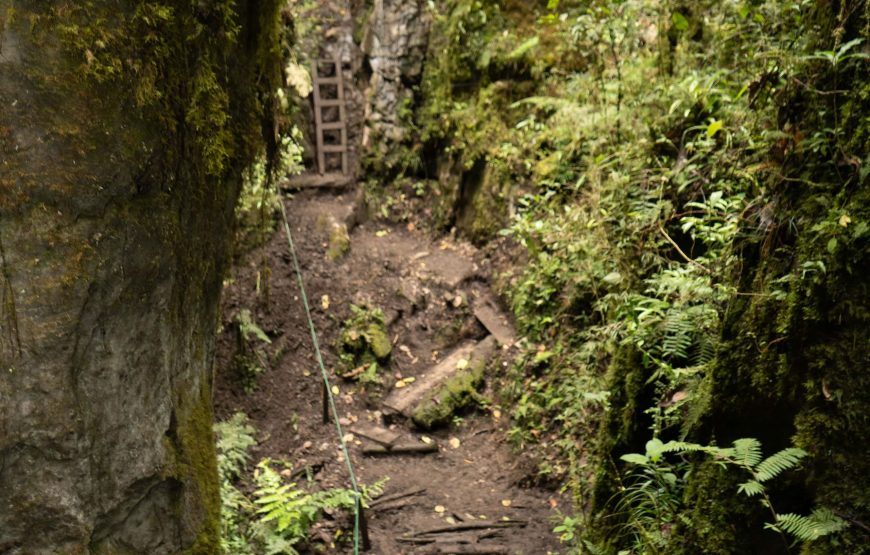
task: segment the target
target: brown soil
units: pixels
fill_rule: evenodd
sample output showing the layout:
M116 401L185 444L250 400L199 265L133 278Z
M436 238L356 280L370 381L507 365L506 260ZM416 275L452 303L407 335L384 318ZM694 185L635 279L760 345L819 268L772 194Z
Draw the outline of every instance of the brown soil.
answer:
M452 539L493 548L492 553L544 554L558 550L559 542L551 531L557 507L567 507L567 500L555 492L529 486L535 468L505 441L508 410L494 404L460 416L449 428L421 433L401 418L384 422L379 401L389 393L398 379L418 375L465 339L480 339L488 333L470 312L469 301L488 293L489 261L472 247L449 238L436 240L417 230L372 221L352 228L349 252L335 263L326 256L330 216L341 223L353 211L355 194L335 195L307 191L285 202L325 361L332 383L341 389L336 399L345 433L351 433L355 424L364 422L391 425L414 442L426 435L440 445L436 454L364 456L361 449L372 444L356 435L350 442L351 458L359 480L368 485L388 476L385 496L425 487L425 493L376 506L366 512L374 554L454 553L475 551L432 551L433 545L414 545L397 541L411 533L440 526L509 518L527 522L526 526L464 532ZM335 425L321 423L321 381L285 235L279 227L267 245L251 253L233 271L224 291L223 330L219 336L215 396L216 417L221 421L237 411L246 412L259 434L253 458L286 459L296 468L311 467L315 489L349 485L346 467L340 456ZM366 303L384 311L394 349L389 370L382 371L384 386L367 389L333 375L338 360L335 348L342 322L350 316L350 303ZM246 394L234 374L232 363L237 347L232 318L242 309L249 309L255 321L273 340L257 349L268 367L258 378L253 392ZM331 546L336 529L348 527L347 516L333 515L320 524L313 535L327 553L350 553L347 541ZM499 359L490 363L487 381L491 384L507 364L508 351L503 351ZM493 400L493 393L487 389L483 394Z

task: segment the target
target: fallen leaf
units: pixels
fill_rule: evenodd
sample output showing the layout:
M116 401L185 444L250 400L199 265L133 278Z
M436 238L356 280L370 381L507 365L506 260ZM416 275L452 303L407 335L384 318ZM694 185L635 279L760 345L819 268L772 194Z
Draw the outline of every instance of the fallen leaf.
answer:
M492 411L492 416L495 418L493 419L499 420L501 417L501 411L497 409L496 409Z
M376 232L376 236L379 237L384 237L388 235L390 231L386 230L381 230Z
M449 516L445 518L445 521L449 524L454 525L456 524L456 520L453 517Z
M460 359L456 364L456 368L459 370L462 370L468 367L469 363L469 361L468 360L463 358L464 359Z
M424 443L428 445L431 444L432 444L433 440L427 436L423 436L419 439Z
M554 498L550 498L548 502L549 502L550 507L553 509L557 508L559 504L558 500Z
M331 387L331 391L333 395L337 396L340 394L340 390L338 386L334 385Z
M434 511L437 513L441 514L445 512L446 510L446 508L445 507L441 505L438 505L434 507Z
M406 387L415 381L417 379L414 377L409 377L398 380L396 383L394 387L398 389Z
M460 447L461 443L459 439L457 438L453 437L449 439L449 443L452 448L454 449L458 449Z
M354 441L354 434L352 433L348 433L344 436L343 440L344 438L345 443L350 443Z
M330 300L328 295L323 295L321 299L321 305L323 309L324 310L328 310L330 305Z
M512 501L508 499L505 499L501 501L502 506L506 507L510 507L512 505Z

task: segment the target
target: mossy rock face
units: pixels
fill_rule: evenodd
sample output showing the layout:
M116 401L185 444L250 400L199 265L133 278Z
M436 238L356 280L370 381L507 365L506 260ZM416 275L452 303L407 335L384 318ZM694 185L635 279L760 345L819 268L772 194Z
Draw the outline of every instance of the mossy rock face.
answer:
M339 343L338 347L342 364L338 375L346 376L363 365L369 366L373 364L384 366L389 364L392 352L392 348L383 312L379 309L373 309L368 307L351 305L352 317L345 322L339 338Z
M438 388L434 390L421 401L411 414L412 421L419 427L427 430L449 424L453 416L463 410L473 406L479 402L480 398L478 391L483 384L486 367L495 349L495 340L490 337L477 346L470 357L467 365Z
M253 0L177 3L92 1L82 2L0 0L0 159L0 439L0 552L8 547L17 553L220 554L218 482L212 432L209 375L214 349L214 325L233 228L233 210L244 169L262 149L262 107L275 87L269 58L278 20L277 1Z

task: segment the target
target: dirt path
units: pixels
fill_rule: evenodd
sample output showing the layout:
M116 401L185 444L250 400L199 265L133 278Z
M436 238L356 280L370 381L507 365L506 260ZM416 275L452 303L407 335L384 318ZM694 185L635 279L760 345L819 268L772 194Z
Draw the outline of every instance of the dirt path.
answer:
M332 377L340 392L336 400L350 444L352 461L362 482L368 485L389 477L384 496L425 490L394 501L377 503L367 514L373 553L381 555L421 553L479 553L544 554L558 550L558 541L551 532L554 507L567 504L557 493L526 486L533 468L505 442L506 411L496 405L457 416L448 427L422 432L401 415L392 414L384 405L400 379L421 378L457 345L483 339L490 333L474 315L472 307L490 294L487 287L487 262L472 247L448 240L432 240L422 232L370 222L355 226L354 194L336 196L307 191L286 203L327 367L332 373L338 364L336 346L342 323L351 315L350 304L365 304L383 309L393 350L388 369L381 370L383 386L367 389L355 382ZM346 486L347 474L339 452L334 425L321 423L321 388L313 350L284 235L279 230L265 247L250 254L234 271L224 293L224 330L220 336L215 403L219 420L241 410L247 413L260 435L254 458L288 459L297 468L309 467L317 487ZM231 321L243 309L251 310L254 320L273 340L260 350L268 366L252 392L246 395L232 372L232 359L237 349ZM429 454L365 456L362 449L379 447L359 434L376 425L401 438L397 443L426 447L428 439L438 446ZM351 225L349 251L333 263L326 254L334 223ZM473 529L450 534L438 533L438 543L411 543L416 532L439 527L467 525ZM320 533L330 553L348 553L348 546L328 547L337 523L326 521ZM508 352L504 347L488 365L487 383L502 369ZM494 521L506 527L478 528Z

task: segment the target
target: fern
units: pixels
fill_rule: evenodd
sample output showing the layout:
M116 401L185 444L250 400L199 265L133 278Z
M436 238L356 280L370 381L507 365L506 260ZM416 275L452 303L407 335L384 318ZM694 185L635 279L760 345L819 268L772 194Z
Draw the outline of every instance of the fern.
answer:
M668 316L665 322L665 335L662 345L662 357L672 360L685 360L689 358L690 350L694 342L695 327L693 322L683 313L679 311L672 311Z
M215 424L213 429L217 436L218 470L222 480L231 481L236 480L246 466L249 459L248 449L256 444L254 428L248 424L248 418L244 413L240 412L233 415L229 420Z
M845 520L835 515L831 510L822 507L815 510L808 516L799 515L791 513L782 514L778 515L776 524L767 527L792 535L800 541L812 541L827 535L838 532L846 528L848 524Z
M753 467L761 461L762 457L761 443L756 438L742 438L733 442L733 448L722 451L728 455L739 465L749 468Z
M647 442L646 455L634 453L623 455L620 459L640 467L635 476L643 475L657 477L660 485L664 476L674 476L673 472L663 472L669 466L660 459L663 453L696 453L701 452L711 455L723 465L737 466L751 475L751 479L738 485L738 491L750 498L761 496L761 502L771 513L775 521L765 526L783 534L788 534L801 541L811 541L846 528L848 523L825 508L818 508L809 516L793 514L777 514L764 483L797 466L808 454L800 448L789 447L763 459L761 442L754 438L742 438L733 442L731 447L724 448L677 441L662 442L655 438ZM654 487L655 479L637 480L623 492L616 506L629 515L628 526L643 529L645 542L656 544L656 535L650 533L650 519L663 523L669 522L678 509L669 507L668 517L663 519L660 505L674 499L676 494L671 491L662 497L667 488ZM674 482L673 487L683 487L683 483Z
M782 450L769 457L756 466L754 473L756 478L760 482L765 482L775 477L784 471L795 467L801 459L808 455L803 449L791 447Z

